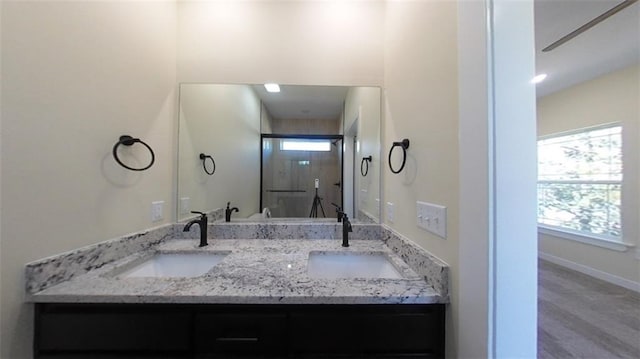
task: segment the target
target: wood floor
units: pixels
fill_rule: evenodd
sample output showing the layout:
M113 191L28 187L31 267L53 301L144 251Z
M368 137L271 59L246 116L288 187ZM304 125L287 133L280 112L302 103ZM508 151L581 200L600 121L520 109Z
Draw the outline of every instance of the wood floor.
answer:
M596 359L615 358L640 358L640 295L634 292L548 262L539 260L538 307L538 358L592 358Z

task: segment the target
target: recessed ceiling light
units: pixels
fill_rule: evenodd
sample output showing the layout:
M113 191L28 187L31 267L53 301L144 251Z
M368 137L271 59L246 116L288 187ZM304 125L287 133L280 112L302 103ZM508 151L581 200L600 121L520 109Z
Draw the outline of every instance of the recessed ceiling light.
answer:
M542 82L547 76L547 74L543 74L545 73L537 75L531 80L531 83L536 84Z
M267 92L274 93L280 92L280 88L278 84L274 83L268 83L264 84L264 86L267 91Z

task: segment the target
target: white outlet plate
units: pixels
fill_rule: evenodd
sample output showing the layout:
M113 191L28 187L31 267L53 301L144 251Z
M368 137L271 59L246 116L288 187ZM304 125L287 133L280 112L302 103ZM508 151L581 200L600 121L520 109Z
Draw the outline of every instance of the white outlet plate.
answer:
M430 203L417 201L416 206L417 226L441 237L446 239L446 207Z
M394 222L394 204L390 202L387 202L386 205L386 217L389 222Z
M363 205L367 205L368 203L368 191L365 189L361 189L360 198L360 204Z
M163 218L163 207L164 201L154 201L153 203L152 201L151 212L151 221L154 222L161 221Z
M182 197L180 200L180 213L183 214L189 214L190 212L190 198L188 197Z

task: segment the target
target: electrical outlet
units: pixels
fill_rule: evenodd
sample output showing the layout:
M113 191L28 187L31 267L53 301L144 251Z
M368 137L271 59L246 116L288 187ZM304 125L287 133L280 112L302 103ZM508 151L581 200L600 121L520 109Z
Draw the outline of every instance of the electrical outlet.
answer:
M428 231L446 239L446 207L429 203L417 201L416 204L416 217L418 227Z
M368 193L367 189L361 189L360 192L360 204L364 206L368 204Z
M394 204L390 202L387 202L386 205L386 217L389 222L394 222Z
M190 198L188 197L182 197L180 200L180 213L183 214L189 214L190 212Z
M153 203L152 201L151 212L151 221L154 222L161 221L163 218L163 207L164 201L154 201Z

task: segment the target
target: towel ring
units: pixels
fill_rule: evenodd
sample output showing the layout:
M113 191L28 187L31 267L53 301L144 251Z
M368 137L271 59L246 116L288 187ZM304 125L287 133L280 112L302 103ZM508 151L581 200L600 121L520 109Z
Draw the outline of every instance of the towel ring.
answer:
M398 142L393 142L393 144L389 152L388 160L390 169L392 173L397 174L401 172L404 168L406 161L406 151L409 147L410 142L409 139L403 139L402 141ZM403 158L401 166L397 171L395 170L394 169L391 163L391 159L393 151L395 147L401 147L403 151Z
M212 156L208 155L203 154L205 153L200 153L199 157L203 162L203 168L206 174L207 173L209 175L213 175L214 174L216 169L216 165L214 160ZM206 164L206 160L207 158L210 159L213 165L212 171L210 173L207 169Z
M367 157L363 157L361 163L361 168L360 168L362 177L363 176L365 176L368 174L369 166L369 162L373 161L372 160L372 156L371 155ZM363 170L363 165L364 165L366 164L365 170Z
M150 146L138 138L134 138L128 135L121 135L119 140L114 146L112 151L114 158L118 164L127 169L134 171L143 171L149 169L153 165L155 160L155 156L154 152ZM124 164L119 158L117 154L117 150L120 145L131 146L136 143L139 143L145 146L149 151L151 155L151 159L150 163L146 166L141 168L133 168Z

